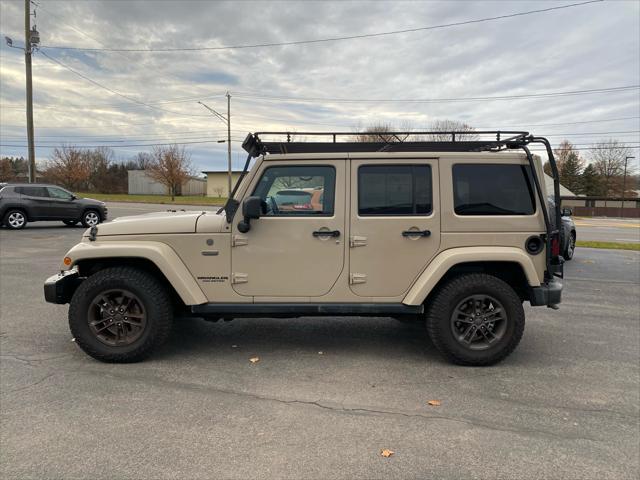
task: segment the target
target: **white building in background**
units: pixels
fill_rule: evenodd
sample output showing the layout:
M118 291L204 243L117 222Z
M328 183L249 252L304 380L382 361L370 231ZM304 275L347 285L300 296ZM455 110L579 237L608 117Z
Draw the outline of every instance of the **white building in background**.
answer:
M128 170L128 194L151 195L169 195L167 187L151 178L145 170ZM181 190L178 194L188 196L205 195L207 188L207 180L197 177L192 177L182 185Z
M212 197L226 197L228 194L228 170L216 170L214 171L203 171L202 173L206 175L206 195ZM232 189L242 172L241 170L232 170Z

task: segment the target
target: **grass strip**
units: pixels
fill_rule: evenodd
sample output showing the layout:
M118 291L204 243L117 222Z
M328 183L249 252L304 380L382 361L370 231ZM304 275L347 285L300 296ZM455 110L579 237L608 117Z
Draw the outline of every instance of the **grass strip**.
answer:
M87 197L102 201L115 202L142 203L164 204L173 205L200 205L213 206L223 205L227 199L222 197L192 196L178 196L172 201L170 196L166 195L145 195L113 194L89 193L81 192L76 194L80 197Z
M583 241L579 240L575 243L577 247L597 248L604 249L632 250L636 251L640 251L640 243L623 243L615 242L593 241Z

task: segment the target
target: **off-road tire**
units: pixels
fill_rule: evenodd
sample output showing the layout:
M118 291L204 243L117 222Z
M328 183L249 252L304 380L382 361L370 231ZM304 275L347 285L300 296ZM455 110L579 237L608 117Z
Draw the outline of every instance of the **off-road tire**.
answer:
M127 267L114 267L99 271L86 279L76 290L70 303L69 312L69 326L78 346L89 355L98 360L111 363L129 363L141 361L146 358L166 341L171 330L173 312L169 293L166 287L152 275L139 269ZM115 289L125 289L136 295L144 306L147 316L145 328L141 336L131 344L123 346L110 346L103 343L91 332L88 321L89 309L96 296L103 292Z
M18 209L9 209L5 214L2 220L3 225L10 229L17 230L21 229L25 227L27 223L27 217L26 213L22 210ZM20 215L22 219L22 223L18 224L13 219L16 215Z
M466 274L454 278L448 281L436 291L428 306L426 322L427 330L433 344L446 359L456 364L470 366L488 366L499 362L509 355L516 347L520 341L524 332L525 320L524 311L521 300L515 291L505 282L493 276L485 274ZM502 338L486 350L472 350L461 345L454 337L451 326L451 319L454 309L464 298L476 294L489 295L499 301L505 309L506 317L506 329Z
M89 228L98 224L102 222L102 217L99 211L94 209L87 209L89 210L85 210L82 214L81 220L82 224L85 228ZM93 214L93 215L97 216L97 223L93 223L93 225L89 220L89 216Z

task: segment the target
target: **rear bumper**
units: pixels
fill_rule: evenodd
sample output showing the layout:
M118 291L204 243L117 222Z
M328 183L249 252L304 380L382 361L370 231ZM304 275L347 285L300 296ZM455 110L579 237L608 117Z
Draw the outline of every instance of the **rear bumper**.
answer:
M68 304L76 289L83 279L79 277L79 274L77 270L68 270L52 276L45 281L44 288L44 294L46 302L57 304Z
M563 284L559 281L554 279L537 287L531 288L530 295L530 304L533 306L542 306L557 307L557 305L561 303L561 299Z

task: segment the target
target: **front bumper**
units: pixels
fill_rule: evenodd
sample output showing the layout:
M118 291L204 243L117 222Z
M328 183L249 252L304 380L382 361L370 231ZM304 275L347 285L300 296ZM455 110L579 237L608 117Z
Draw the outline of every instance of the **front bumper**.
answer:
M563 285L560 281L554 279L537 287L531 288L530 297L530 304L533 306L547 306L553 308L557 308L559 303L561 303L561 297Z
M50 303L61 304L69 303L73 294L78 286L83 280L83 278L79 277L79 271L72 269L52 276L47 279L44 284L44 292L45 300Z

